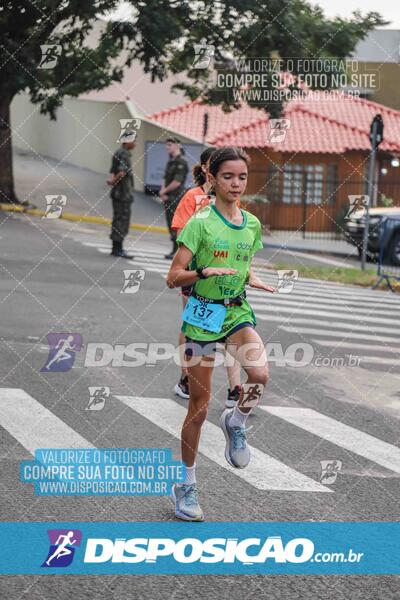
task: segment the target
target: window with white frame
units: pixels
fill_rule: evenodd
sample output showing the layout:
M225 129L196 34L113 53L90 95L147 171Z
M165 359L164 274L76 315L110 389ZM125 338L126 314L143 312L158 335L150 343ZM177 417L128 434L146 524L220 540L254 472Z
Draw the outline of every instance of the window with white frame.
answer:
M269 168L269 192L272 200L278 202L282 202L286 204L301 204L305 201L309 205L334 204L338 185L337 178L337 165L333 163L325 164L312 164L288 163L283 166L280 173L277 168Z

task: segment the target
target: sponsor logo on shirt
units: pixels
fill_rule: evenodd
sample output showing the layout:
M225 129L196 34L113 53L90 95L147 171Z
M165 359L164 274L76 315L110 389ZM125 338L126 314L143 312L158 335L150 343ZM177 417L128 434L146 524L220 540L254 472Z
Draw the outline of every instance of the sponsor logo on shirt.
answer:
M243 242L238 242L236 246L238 250L249 250L252 248L252 244Z
M228 240L226 240L219 238L206 238L208 239L203 239L202 243L202 247L205 249L210 250L224 250L226 251L230 249L230 244Z
M223 258L228 258L228 250L214 250L214 257Z
M221 275L215 277L215 284L218 285L232 286L236 287L242 284L244 279L244 276L231 275Z
M229 249L230 245L228 240L220 239L221 238L216 238L214 245L214 248L217 249L225 250Z

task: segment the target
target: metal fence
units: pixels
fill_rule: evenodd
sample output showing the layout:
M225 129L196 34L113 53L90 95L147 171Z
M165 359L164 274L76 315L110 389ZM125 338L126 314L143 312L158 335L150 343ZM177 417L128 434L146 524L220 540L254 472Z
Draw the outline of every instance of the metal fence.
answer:
M318 165L312 167L296 170L268 172L268 177L259 170L250 170L249 178L257 184L252 186L257 191L248 206L269 230L295 232L299 237L320 239L343 240L347 214L349 207L349 196L367 194L367 179L339 181L335 169L331 171L329 178L324 176L326 169L320 172L316 169ZM375 198L370 202L374 206L400 206L400 181L386 181L382 175L376 187Z
M377 266L377 274L379 278L374 288L378 287L384 281L392 292L394 293L393 282L400 283L400 218L386 218L382 226L382 232L379 245L379 256Z

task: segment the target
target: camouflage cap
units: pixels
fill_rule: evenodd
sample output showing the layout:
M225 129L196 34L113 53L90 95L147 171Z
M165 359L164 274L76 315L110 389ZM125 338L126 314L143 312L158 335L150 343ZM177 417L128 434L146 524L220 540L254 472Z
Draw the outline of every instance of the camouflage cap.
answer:
M166 139L166 143L170 142L172 143L181 144L181 140L179 138L175 137L169 137Z

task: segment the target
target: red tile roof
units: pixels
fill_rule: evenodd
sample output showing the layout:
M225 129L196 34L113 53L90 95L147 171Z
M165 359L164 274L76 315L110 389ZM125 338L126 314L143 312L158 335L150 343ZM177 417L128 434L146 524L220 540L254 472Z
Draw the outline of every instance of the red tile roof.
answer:
M384 140L380 146L381 150L400 154L400 112L370 101L332 92L327 99L322 100L317 92L309 92L307 98L293 100L287 105L284 116L292 121L283 142L269 141L269 119L265 112L245 105L229 113L224 113L220 107L204 105L199 101L191 102L147 117L183 135L202 141L203 113L208 112L209 120L206 142L216 145L238 145L246 148L257 147L268 147L277 151L286 152L340 153L350 150L370 150L369 130L372 119L378 112L382 115L384 123Z

